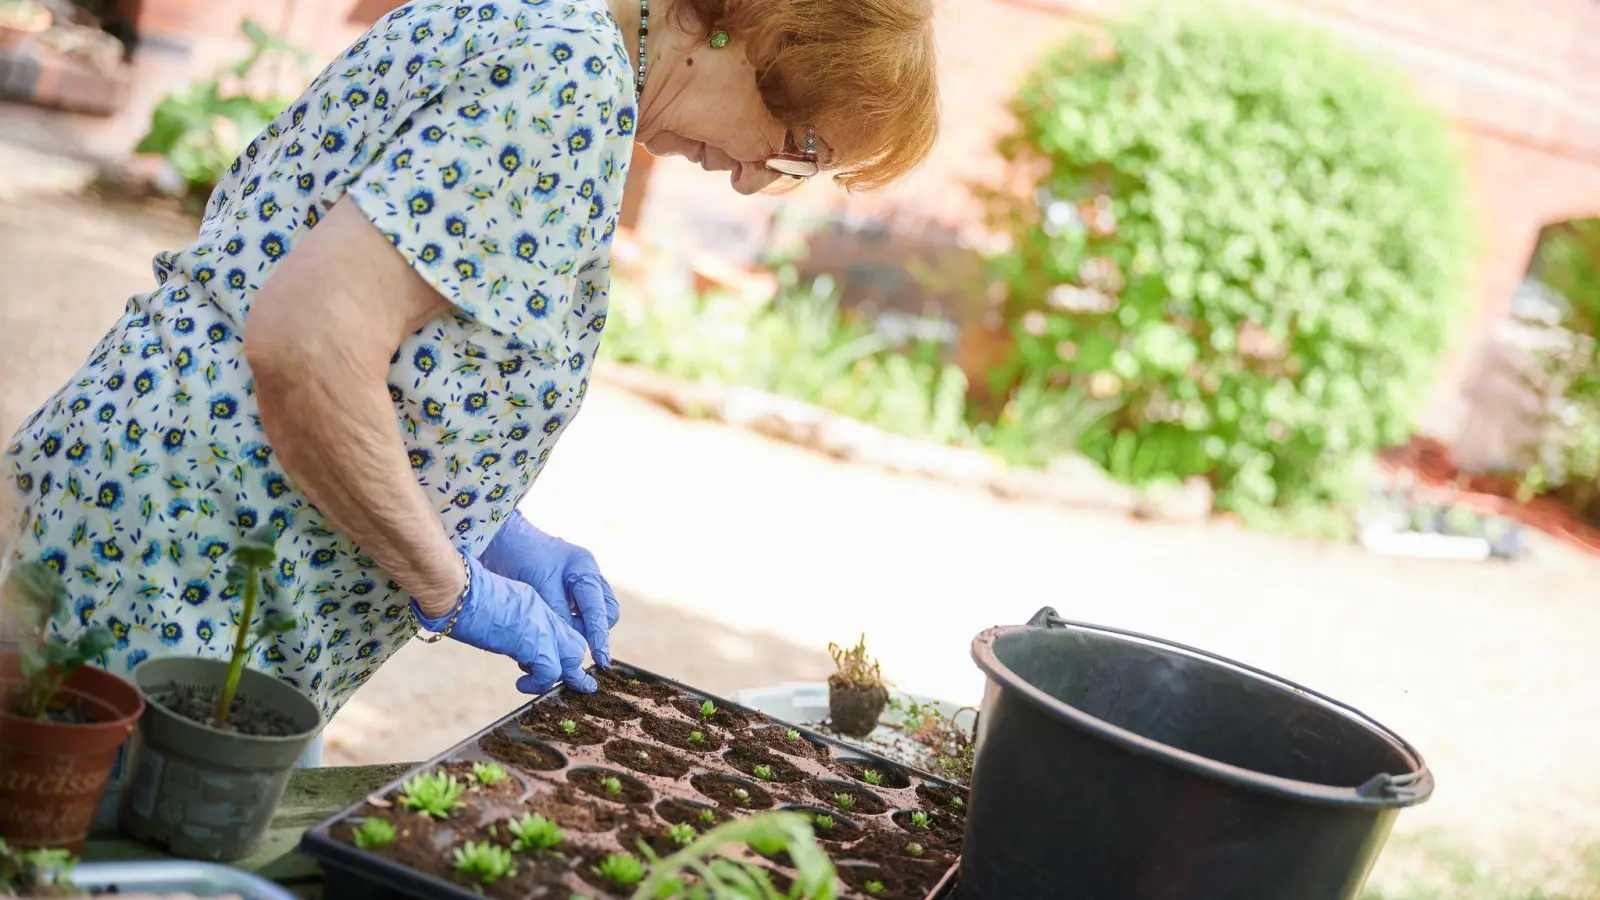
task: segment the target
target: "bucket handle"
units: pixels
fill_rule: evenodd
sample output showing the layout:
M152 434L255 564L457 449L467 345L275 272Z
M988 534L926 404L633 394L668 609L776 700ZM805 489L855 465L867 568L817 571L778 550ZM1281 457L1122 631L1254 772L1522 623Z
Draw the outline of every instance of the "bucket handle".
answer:
M1356 795L1366 798L1398 800L1404 802L1416 799L1421 793L1414 787L1429 771L1424 762L1417 771L1397 775L1378 773L1356 789ZM1053 607L1044 606L1027 621L1027 627L1046 628L1087 628L1120 635L1148 640L1146 636L1119 629L1068 620L1060 616ZM1282 682L1280 677L1201 649L1171 642L1166 642L1187 651ZM1322 700L1375 725L1364 713L1336 700L1316 694ZM1414 749L1401 740L1401 744L1414 753Z

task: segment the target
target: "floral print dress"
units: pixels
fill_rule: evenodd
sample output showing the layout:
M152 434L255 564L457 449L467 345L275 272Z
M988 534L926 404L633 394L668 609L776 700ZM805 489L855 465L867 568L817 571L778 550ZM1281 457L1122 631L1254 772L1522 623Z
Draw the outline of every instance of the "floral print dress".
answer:
M21 532L7 541L10 559L43 559L66 577L76 606L69 633L91 622L109 626L118 642L101 664L122 675L149 656L182 654L226 659L239 606L224 578L232 543L266 522L281 533L274 595L297 616L295 630L260 647L253 664L298 687L331 715L416 629L406 593L311 506L281 469L261 428L241 336L253 297L302 236L347 194L454 311L405 340L391 363L389 387L414 472L450 532L479 552L526 492L580 406L606 317L610 250L635 129L634 82L625 45L602 0L508 0L457 2L414 1L383 19L321 73L305 93L244 150L211 198L197 242L155 259L156 291L135 298L77 375L22 426L2 460L22 502Z

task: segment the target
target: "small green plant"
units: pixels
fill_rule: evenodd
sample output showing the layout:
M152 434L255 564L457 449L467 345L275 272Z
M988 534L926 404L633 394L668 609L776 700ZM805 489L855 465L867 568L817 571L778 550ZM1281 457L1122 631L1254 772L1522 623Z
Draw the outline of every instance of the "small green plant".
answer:
M560 722L559 726L562 732L569 736L574 734L578 727L575 721L568 719Z
M352 831L352 841L359 848L365 850L379 849L393 843L397 837L397 830L394 825L385 819L369 817Z
M694 743L701 743L704 739L703 733L699 731L692 731L688 737L689 742Z
M712 824L716 822L716 816L713 810L709 809L702 809L698 815L699 820L707 824Z
M752 773L758 780L769 781L774 778L774 770L770 765L764 764L758 764L753 767Z
M650 758L648 751L642 750L638 750L635 755L638 760L642 762L648 762Z
M69 877L79 861L68 851L59 849L44 849L24 850L10 847L0 838L0 896L11 896L32 897L77 897L80 893Z
M662 898L682 898L686 900L836 900L835 870L832 862L814 837L809 816L793 812L774 812L730 821L705 833L691 844L662 860L647 852L651 862L649 878L638 886L631 900L658 900ZM775 889L766 870L722 855L723 848L741 844L768 858L787 852L795 872L793 887L786 892ZM695 884L691 887L685 886L691 875Z
M493 786L506 781L510 776L500 764L492 763L474 763L473 768L473 775L479 784L486 786Z
M882 894L885 889L883 882L875 880L871 880L863 883L863 891L868 894L876 896Z
M295 623L293 618L274 610L266 612L257 625L255 618L263 583L263 573L271 571L276 557L275 547L278 537L277 528L269 523L257 529L241 541L233 550L231 564L226 575L227 584L237 591L243 601L226 678L214 712L212 724L214 728L225 729L247 660L261 643L293 630Z
M731 792L734 799L741 805L748 805L750 797L749 792L743 788L736 788Z
M882 783L882 775L875 770L868 768L863 771L862 776L862 780L871 785L877 786Z
M678 823L673 825L668 829L667 834L672 841L680 846L686 846L695 838L696 832L693 826L686 823Z
M14 711L22 717L46 720L65 682L79 667L98 658L113 646L115 639L108 628L92 625L71 641L49 634L50 626L64 627L71 621L70 599L65 581L53 568L41 562L30 562L16 567L8 577L5 587L5 603L34 640L21 649L19 661L24 684L15 701Z
M910 814L909 818L910 824L914 827L921 829L926 830L930 827L930 816L925 812L919 811L915 811Z
M399 800L402 807L439 820L448 818L451 814L465 805L461 800L464 787L454 775L442 771L414 776L403 784Z
M784 736L791 742L796 742L801 739L801 735L796 729L787 729Z
M607 777L601 780L601 786L604 792L608 794L615 795L620 793L622 789L622 785L619 779L615 777Z
M454 870L457 874L474 879L485 886L515 875L516 865L511 852L505 848L487 842L481 843L469 841L454 851Z
M610 853L597 865L592 867L592 871L617 884L625 887L636 885L644 879L646 872L644 865L632 853Z
M507 829L513 838L511 849L517 852L524 852L549 849L559 845L564 840L564 833L555 822L540 815L529 813L518 819L507 822Z
M852 647L846 648L836 644L829 644L830 654L835 662L836 670L829 680L847 685L863 687L882 686L882 676L880 663L875 659L869 657L863 633L857 644Z
M709 719L715 715L717 708L713 701L708 699L701 704L700 711L703 718Z
M813 821L817 829L825 832L830 831L835 827L836 823L832 816L824 814L815 814Z
M638 679L634 678L630 678L627 682L628 685L638 687L636 686L641 686L642 682Z
M959 809L964 809L965 805L965 801L962 797L956 796L951 799L950 804Z
M839 809L848 810L854 807L855 803L855 798L852 793L842 792L834 795L834 800Z
M925 850L921 844L916 842L911 842L906 845L905 852L910 856L919 858L924 855Z

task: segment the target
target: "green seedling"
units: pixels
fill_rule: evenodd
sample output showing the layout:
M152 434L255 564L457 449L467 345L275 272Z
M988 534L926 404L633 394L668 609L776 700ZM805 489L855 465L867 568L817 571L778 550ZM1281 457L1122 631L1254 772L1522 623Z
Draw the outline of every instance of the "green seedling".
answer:
M871 785L876 786L882 784L882 775L875 770L870 768L864 770L862 774L862 780Z
M359 848L365 850L379 849L393 843L397 837L397 830L393 824L386 820L374 817L365 819L352 833L353 843Z
M77 897L80 893L69 877L79 861L69 851L58 849L42 849L26 850L8 847L4 840L0 838L0 891L7 891L2 896L13 896L12 891L22 897Z
M693 826L686 823L679 823L671 826L667 832L668 837L679 846L686 846L695 838L696 832Z
M630 678L627 682L629 686L639 686L643 683L638 679L634 678Z
M46 720L65 682L80 667L97 659L114 645L115 639L110 630L102 626L91 626L71 641L48 633L51 623L62 628L71 622L71 603L66 583L54 569L44 563L34 562L18 566L8 578L4 590L6 605L35 640L20 649L19 660L24 686L18 694L14 711L25 718Z
M905 851L910 856L919 858L924 855L924 848L920 843L912 842L907 844Z
M650 758L649 752L642 750L636 752L636 758L641 761L648 761Z
M702 703L700 709L702 717L708 719L714 716L717 711L716 705L711 700L707 700Z
M958 796L952 798L950 802L952 805L959 809L964 809L965 805L964 799Z
M507 780L510 776L500 764L492 763L474 763L473 768L473 775L479 784L486 786L491 786L499 784Z
M701 743L704 739L704 735L698 731L692 731L688 737L689 742L694 743Z
M615 777L606 777L601 782L601 786L605 793L615 795L621 793L622 785L619 779Z
M833 799L838 807L844 810L848 810L854 807L855 803L855 799L853 795L849 793L842 792L835 795Z
M819 830L826 831L830 831L835 827L836 823L832 816L824 814L816 814L813 821L815 825Z
M758 764L753 767L752 773L758 780L769 781L774 778L774 771L770 765L762 764Z
M707 824L714 824L716 821L716 814L710 809L702 809L698 815L699 820Z
M402 807L439 820L448 818L451 814L465 805L460 799L465 787L451 774L439 772L414 776L403 784L399 800Z
M568 719L560 722L559 726L562 732L570 736L576 732L578 726L575 721Z
M628 853L613 853L608 855L596 866L592 867L592 871L613 882L626 887L636 885L644 879L646 871L639 859Z
M880 881L873 880L863 883L863 891L868 894L876 896L882 894L885 889L884 884Z
M550 849L560 844L564 838L564 833L554 822L539 815L530 813L519 819L507 822L507 829L513 838L511 849L518 852Z
M516 874L516 864L510 851L503 847L488 843L469 842L454 851L454 870L457 874L474 879L485 886Z
M750 794L746 789L740 788L735 788L731 794L740 805L748 805Z
M810 817L796 812L774 812L729 821L711 830L675 854L659 860L647 852L650 863L650 877L635 890L631 900L659 900L666 897L687 900L837 900L834 865L813 835ZM727 857L723 848L741 844L768 859L787 852L796 873L792 889L777 891L764 868Z
M930 827L930 817L926 812L916 811L910 814L909 818L910 824L914 827L921 829L926 830Z
M255 621L265 573L271 572L276 558L275 546L278 538L276 527L268 524L257 529L239 543L232 552L232 561L226 575L227 584L242 598L242 606L235 632L235 638L226 679L213 716L213 727L225 730L246 662L261 643L292 631L296 624L292 617L275 610L264 612L259 623Z
M801 739L801 735L796 729L787 729L784 736L791 742L796 742Z

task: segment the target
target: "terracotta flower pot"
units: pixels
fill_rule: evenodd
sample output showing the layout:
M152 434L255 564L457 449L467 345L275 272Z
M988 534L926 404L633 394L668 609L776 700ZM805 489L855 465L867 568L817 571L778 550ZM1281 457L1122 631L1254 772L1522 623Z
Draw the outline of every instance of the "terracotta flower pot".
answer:
M23 682L19 655L13 652L0 653L0 759L0 838L14 845L28 847L63 847L78 853L82 848L120 746L127 740L144 709L143 697L130 683L90 665L78 669L67 680L57 699L93 717L92 723L72 724L26 718L11 713L10 699Z

